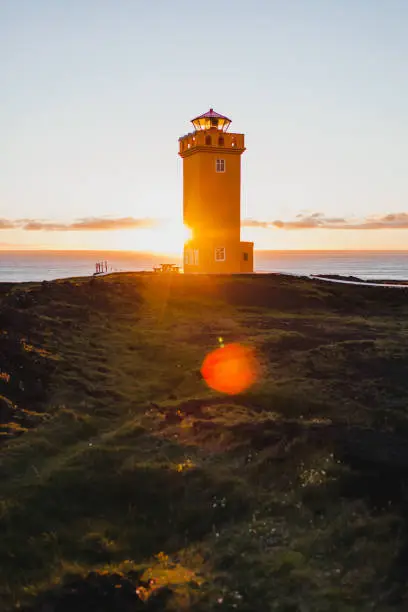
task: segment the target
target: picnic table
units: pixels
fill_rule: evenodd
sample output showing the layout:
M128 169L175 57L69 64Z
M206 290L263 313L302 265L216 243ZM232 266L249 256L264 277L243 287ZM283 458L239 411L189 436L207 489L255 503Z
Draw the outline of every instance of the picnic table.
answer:
M154 273L179 273L180 267L175 264L159 264L161 265L157 267L153 267Z

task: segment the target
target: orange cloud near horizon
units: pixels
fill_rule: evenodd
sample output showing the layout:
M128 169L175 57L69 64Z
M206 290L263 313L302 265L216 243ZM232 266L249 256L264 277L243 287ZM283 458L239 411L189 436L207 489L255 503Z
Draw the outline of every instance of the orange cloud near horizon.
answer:
M39 219L0 219L0 227L10 238L10 243L0 243L0 248L14 250L31 248L38 249L73 250L125 250L180 255L185 237L185 230L180 219L121 217L108 217L86 217L65 222ZM301 213L290 220L270 220L246 219L242 221L242 239L255 242L255 250L408 250L408 213L393 213L356 219L329 217L319 213Z
M294 220L286 221L279 220L269 221L262 221L251 219L246 219L241 223L242 227L248 227L266 229L283 229L290 230L313 229L350 230L367 230L390 229L408 229L408 213L390 213L385 215L366 217L362 219L349 219L341 217L327 217L322 213L317 212L306 215L302 214L297 215Z
M371 216L360 219L348 219L344 217L327 217L322 213L316 212L308 214L298 214L293 220L261 220L248 218L243 220L241 224L242 228L295 230L316 229L347 230L408 229L408 213L403 212L397 213L390 213L380 216ZM64 232L69 231L113 231L124 230L153 229L174 222L165 219L153 218L137 218L129 216L116 218L102 217L87 217L64 223L38 219L0 219L0 230L10 230L17 229L28 231Z
M31 219L23 219L12 221L4 219L0 219L0 229L21 229L27 231L104 231L136 229L143 229L156 227L162 223L159 219L124 217L120 218L89 217L77 220L70 223L63 223Z

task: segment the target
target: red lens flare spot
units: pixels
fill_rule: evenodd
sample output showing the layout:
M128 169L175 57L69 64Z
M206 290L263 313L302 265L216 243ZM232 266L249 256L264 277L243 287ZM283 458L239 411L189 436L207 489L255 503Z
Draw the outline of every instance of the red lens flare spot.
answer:
M217 391L232 395L240 393L246 390L256 381L258 372L258 364L254 352L251 348L235 343L231 343L215 350L206 356L202 365L201 373L208 386Z

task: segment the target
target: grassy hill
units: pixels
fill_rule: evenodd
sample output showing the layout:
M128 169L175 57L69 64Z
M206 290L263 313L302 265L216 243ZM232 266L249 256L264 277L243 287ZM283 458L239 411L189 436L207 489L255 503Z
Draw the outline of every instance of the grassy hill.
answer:
M0 609L33 612L172 610L304 611L407 610L408 356L408 290L336 285L272 275L248 277L201 277L118 274L96 279L74 279L50 283L0 286ZM261 367L258 382L242 395L229 396L210 391L199 373L204 357L219 346L220 340L254 346Z

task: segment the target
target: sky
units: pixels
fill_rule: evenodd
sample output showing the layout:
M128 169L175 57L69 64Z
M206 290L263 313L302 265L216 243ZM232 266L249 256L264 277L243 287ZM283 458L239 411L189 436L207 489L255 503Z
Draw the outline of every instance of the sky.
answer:
M178 155L178 137L192 130L190 119L212 108L232 119L231 131L245 133L247 150L242 158L242 236L260 249L408 249L408 36L408 2L397 0L137 0L0 0L0 248L126 249L176 252L182 241L182 162Z

